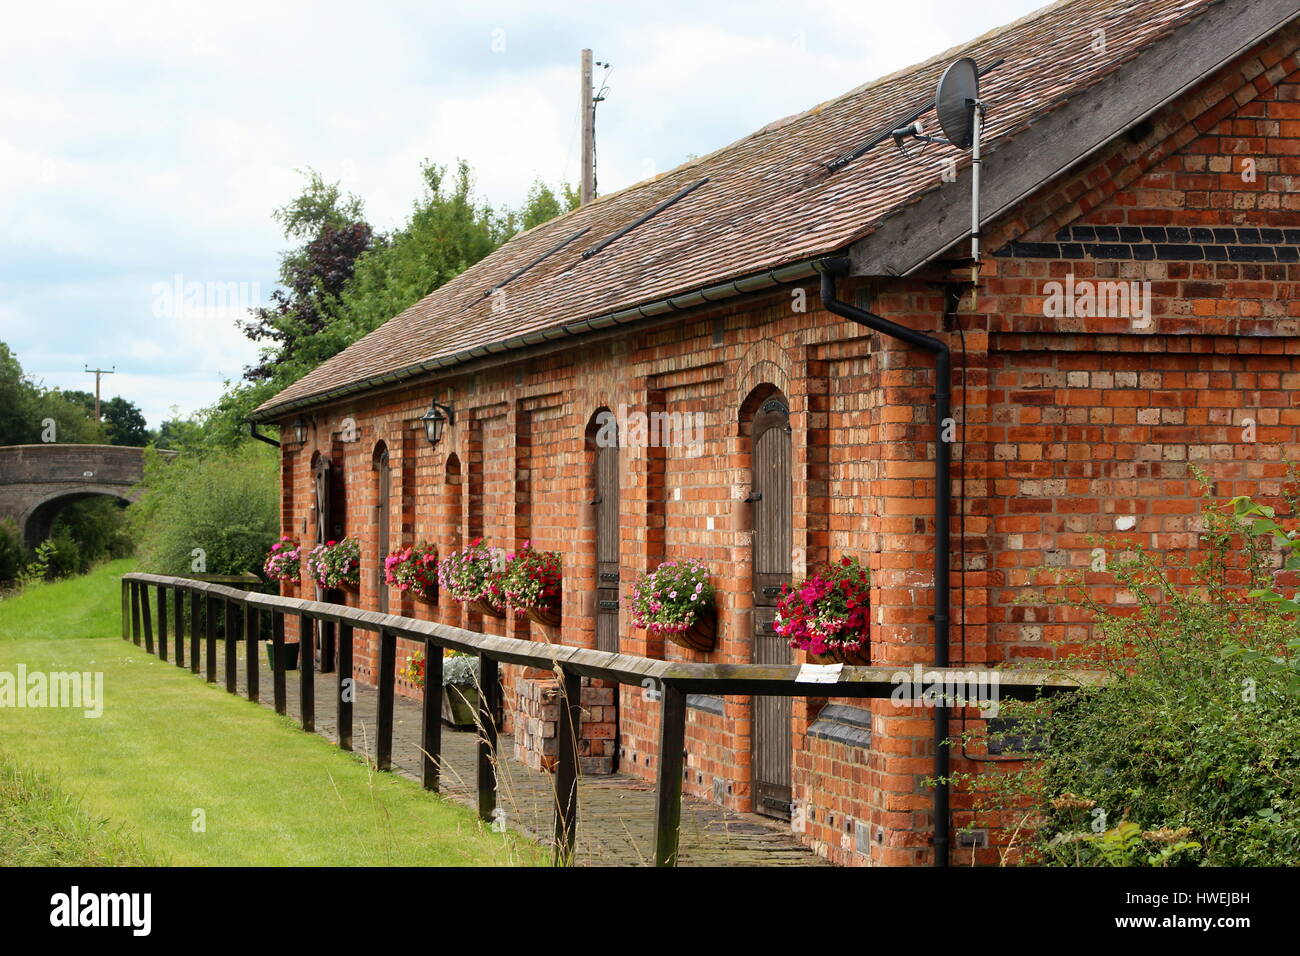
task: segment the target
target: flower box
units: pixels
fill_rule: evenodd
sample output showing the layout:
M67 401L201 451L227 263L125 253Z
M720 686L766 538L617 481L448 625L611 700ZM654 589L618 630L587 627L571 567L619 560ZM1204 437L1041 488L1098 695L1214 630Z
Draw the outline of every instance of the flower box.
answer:
M716 611L714 605L714 591L710 583L708 569L697 560L677 561L665 561L633 585L632 592L633 623L682 647L704 653L712 651L716 644Z
M499 583L507 606L518 615L524 615L537 623L550 627L559 626L561 619L562 579L560 553L551 551L538 551L527 540L519 550L506 556L506 563Z
M384 563L385 584L426 603L433 604L437 602L438 592L438 565L435 549L426 543L404 548L387 556Z
M473 611L485 617L505 618L505 601L500 582L505 564L505 555L500 549L488 547L477 537L465 548L452 552L438 563L438 584L452 599L465 604Z
M314 547L306 559L307 569L317 586L325 589L337 589L351 591L359 591L360 579L360 546L356 539L345 538L339 542L329 541Z
M864 665L870 662L869 632L870 616L870 573L856 558L845 556L838 562L819 569L795 587L786 586L778 603L774 625L776 632L789 640L792 648L804 650L813 662Z

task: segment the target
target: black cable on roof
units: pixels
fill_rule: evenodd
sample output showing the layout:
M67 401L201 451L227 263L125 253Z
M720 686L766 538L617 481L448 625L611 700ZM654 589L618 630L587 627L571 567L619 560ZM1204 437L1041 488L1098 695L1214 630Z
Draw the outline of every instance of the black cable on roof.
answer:
M871 149L890 138L894 131L913 123L934 107L934 98L930 97L920 106L916 108L905 117L895 121L882 129L865 143L850 152L841 155L823 164L828 171L835 173L863 155ZM999 58L976 72L981 77L1005 62L1005 58Z
M517 279L588 232L591 227L584 227L569 236L537 258L520 268L486 291L477 299L463 307L461 312L491 296L495 292Z
M614 242L638 227L709 181L708 176L684 188L674 195L659 204L633 222L596 245L582 253L581 258L586 260L597 254Z

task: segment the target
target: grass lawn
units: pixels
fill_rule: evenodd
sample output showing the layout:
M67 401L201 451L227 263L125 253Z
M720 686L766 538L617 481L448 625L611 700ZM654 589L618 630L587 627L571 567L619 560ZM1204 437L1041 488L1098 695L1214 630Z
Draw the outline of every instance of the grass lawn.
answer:
M258 705L237 698L121 640L119 574L130 569L130 562L113 562L82 578L49 584L0 601L0 672L86 671L103 673L103 715L94 719L67 708L0 708L0 863L105 865L156 862L184 865L540 865L549 859L539 848L511 834L492 833L469 810L426 793L408 779L371 771L363 762Z

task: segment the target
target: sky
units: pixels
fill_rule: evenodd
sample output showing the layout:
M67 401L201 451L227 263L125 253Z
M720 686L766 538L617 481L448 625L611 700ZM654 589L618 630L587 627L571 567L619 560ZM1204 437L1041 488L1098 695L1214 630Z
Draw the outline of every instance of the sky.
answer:
M611 66L596 120L599 192L613 192L728 144L765 125L964 42L1043 5L1036 0L811 0L807 2L502 3L388 2L42 3L5 5L0 45L0 334L32 377L47 386L91 390L95 379L83 367L116 368L103 387L140 405L151 427L209 405L255 359L257 348L234 323L275 289L280 255L288 245L270 214L297 194L310 167L363 199L368 220L381 231L401 226L421 188L420 163L470 162L481 200L517 206L535 180L576 183L579 177L579 60L582 47Z

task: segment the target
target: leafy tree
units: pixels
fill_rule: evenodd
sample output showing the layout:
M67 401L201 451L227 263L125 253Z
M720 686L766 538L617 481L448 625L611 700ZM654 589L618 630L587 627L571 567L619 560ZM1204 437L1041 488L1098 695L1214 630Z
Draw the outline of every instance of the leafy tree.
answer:
M308 183L301 194L272 214L282 227L285 237L302 243L281 256L280 287L271 294L272 306L252 309L252 320L238 323L242 331L254 341L267 343L257 364L245 370L244 378L249 382L284 381L281 366L302 367L298 352L323 330L330 316L329 306L352 276L356 261L375 241L372 229L364 218L362 203L356 196L343 194L337 183L326 183L315 170L307 171Z
M110 443L114 445L142 447L149 442L150 436L143 414L135 404L120 397L114 397L101 404L101 411Z

